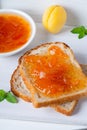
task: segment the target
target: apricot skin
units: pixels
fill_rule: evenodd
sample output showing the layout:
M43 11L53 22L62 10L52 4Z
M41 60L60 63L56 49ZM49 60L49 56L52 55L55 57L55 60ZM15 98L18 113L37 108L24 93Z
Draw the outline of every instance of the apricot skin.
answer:
M48 7L45 11L43 15L42 20L43 25L47 31L48 30L50 32L55 34L56 33L60 32L60 31L63 27L66 22L67 16L67 14L65 10L62 6L54 5L49 7Z

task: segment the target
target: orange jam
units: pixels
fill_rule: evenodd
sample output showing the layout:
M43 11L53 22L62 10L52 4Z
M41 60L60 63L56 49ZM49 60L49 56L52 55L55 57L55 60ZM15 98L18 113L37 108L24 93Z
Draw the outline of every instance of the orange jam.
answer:
M42 55L35 55L25 56L24 60L26 61L24 62L26 66L29 77L33 78L32 79L32 83L35 85L36 89L38 89L44 94L50 97L50 96L53 97L66 93L78 90L79 88L82 89L87 83L86 78L82 72L83 71L79 71L78 68L73 65L72 64L70 60L68 55L63 52L59 47L55 46L51 46L48 51L47 54L40 56Z
M28 40L29 36L30 38L31 32L31 28L29 22L26 21L23 17L14 15L12 14L1 14L0 17L0 51L1 53L5 52L9 52L13 50L15 50L19 48L25 44Z

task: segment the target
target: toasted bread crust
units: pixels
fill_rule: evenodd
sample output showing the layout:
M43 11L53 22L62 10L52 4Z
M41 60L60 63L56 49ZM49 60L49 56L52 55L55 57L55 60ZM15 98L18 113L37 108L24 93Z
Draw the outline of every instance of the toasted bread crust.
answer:
M47 45L50 45L54 43L55 44L63 44L65 48L69 48L70 50L70 48L66 43L62 42L49 42L51 43L47 42L49 43L43 43L40 45L36 46L36 47L29 50L22 55L19 59L19 61L18 59L19 65L20 65L23 59L22 59L25 55L29 55L33 50L37 50L38 48L43 47ZM71 50L72 55L73 53L73 51Z
M30 101L32 100L30 96L29 98L28 96L23 94L15 89L14 82L16 80L15 77L16 74L18 69L20 68L18 66L13 73L10 81L11 86L11 90L14 94L15 95L18 97L20 97L24 100L28 102L32 102Z
M68 116L70 116L73 112L78 102L78 100L74 100L73 103L73 104L70 110L63 109L65 108L60 105L58 105L54 104L50 106L56 110L56 111Z
M50 105L51 104L57 104L61 105L61 104L69 102L75 100L80 100L78 99L82 98L82 96L87 96L87 93L84 95L84 93L79 96L80 95L78 95L70 97L67 97L65 100L64 98L53 101L44 102L40 102L36 101L33 97L32 100L33 106L36 108L45 107Z

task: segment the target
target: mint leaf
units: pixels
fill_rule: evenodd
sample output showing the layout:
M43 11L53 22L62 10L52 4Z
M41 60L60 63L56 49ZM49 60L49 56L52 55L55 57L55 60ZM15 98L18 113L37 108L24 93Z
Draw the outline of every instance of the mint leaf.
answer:
M85 33L87 36L87 30L86 28Z
M81 32L81 28L79 27L77 27L73 29L70 31L74 34L79 34Z
M86 34L87 36L87 30L84 26L81 26L74 28L70 31L74 34L78 34L78 38L80 39L84 37Z
M80 39L84 37L85 35L85 33L83 32L81 32L78 37Z
M17 103L18 101L16 97L10 92L8 92L6 98L5 98L8 102L13 103Z
M80 32L85 32L85 27L84 26L81 26L77 27L71 30L72 33L77 34L82 33Z
M1 89L0 92L0 102L4 100L6 96L6 92L5 91Z
M83 31L85 34L85 27L84 26L80 26L81 32Z

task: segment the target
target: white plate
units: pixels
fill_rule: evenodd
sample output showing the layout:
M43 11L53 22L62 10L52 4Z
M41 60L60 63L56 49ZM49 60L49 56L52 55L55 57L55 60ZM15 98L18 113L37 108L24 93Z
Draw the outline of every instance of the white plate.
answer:
M87 116L86 118L87 112L87 102L86 98L81 100L80 100L72 116L68 117L56 112L51 108L50 107L42 108L37 109L33 107L31 103L24 102L23 100L19 99L19 103L17 104L12 104L5 101L1 102L0 105L0 118L5 118L22 120L37 121L47 122L58 123L72 124L87 125ZM78 36L73 34L69 31L74 27L65 27L59 34L55 35L51 34L44 30L44 29L40 23L38 23L37 26L37 32L36 37L34 40L27 49L27 50L35 46L45 42L56 41L62 41L68 44L73 50L79 63L87 64L87 37L83 37L85 38L79 40L77 37ZM0 89L4 89L8 92L10 88L10 84L9 83L11 75L13 71L16 67L18 63L18 58L25 52L22 52L16 55L4 58L0 58Z

